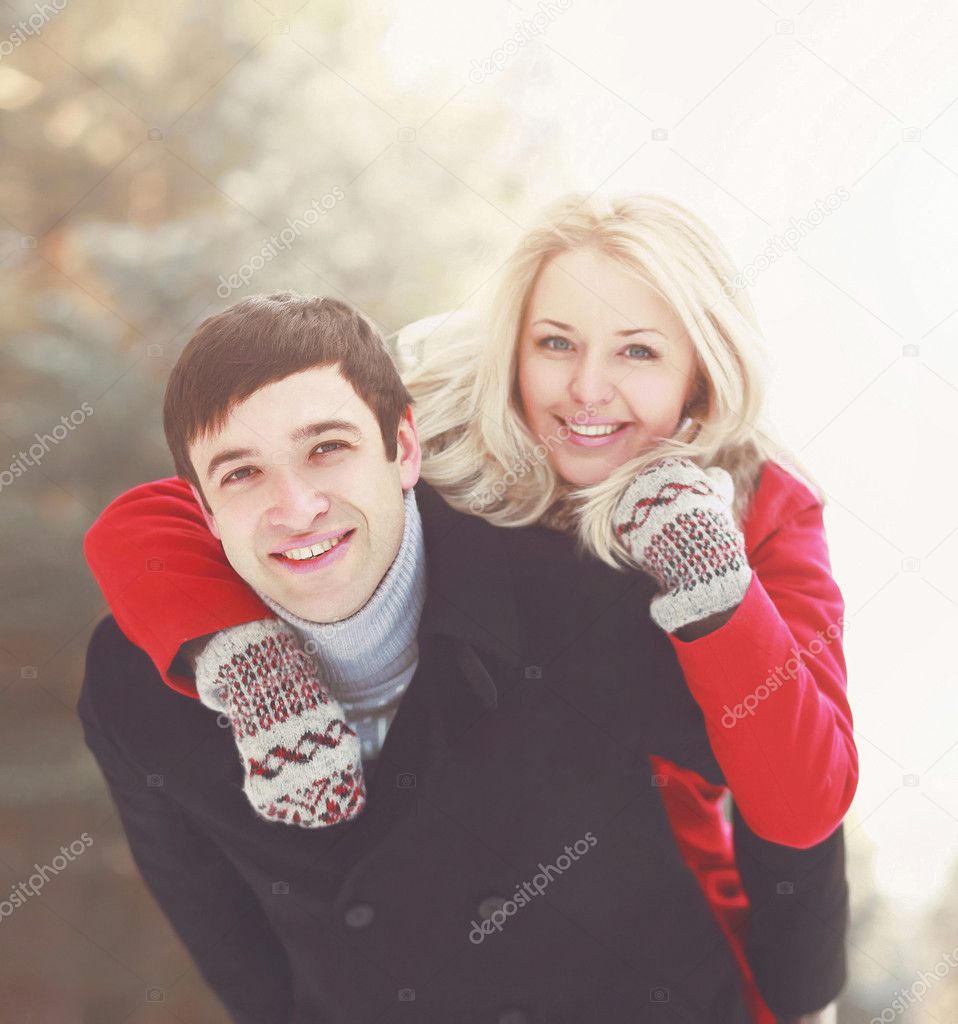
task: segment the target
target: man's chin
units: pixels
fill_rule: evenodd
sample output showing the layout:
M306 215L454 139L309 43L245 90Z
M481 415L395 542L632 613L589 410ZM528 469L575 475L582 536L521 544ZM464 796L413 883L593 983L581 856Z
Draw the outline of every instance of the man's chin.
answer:
M334 603L330 601L328 594L306 594L303 589L288 585L282 588L273 587L269 591L263 590L271 599L298 618L317 623L326 623L335 621L339 617Z
M298 618L317 624L331 624L349 617L366 602L362 600L357 604L352 595L343 592L342 588L332 588L327 582L323 586L306 584L301 588L288 583L282 589L274 587L270 590L262 589L271 599Z

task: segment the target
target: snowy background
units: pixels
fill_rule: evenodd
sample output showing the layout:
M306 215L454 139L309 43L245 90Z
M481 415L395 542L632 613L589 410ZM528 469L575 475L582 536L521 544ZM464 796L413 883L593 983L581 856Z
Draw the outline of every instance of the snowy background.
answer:
M307 0L0 2L0 526L3 530L0 659L0 898L85 832L93 844L0 923L4 1016L12 1022L223 1022L225 1017L141 884L73 712L86 642L105 605L82 560L81 536L103 505L132 483L173 472L159 424L162 384L198 321L244 294L287 288L351 300L390 332L412 319L461 306L486 288L535 209L563 191L663 192L692 207L720 233L747 279L769 343L772 419L783 439L825 486L832 564L847 601L847 656L863 778L846 826L853 892L852 977L840 1009L842 1023L958 1021L958 972L941 966L958 944L958 677L951 654L958 628L958 494L953 469L958 403L958 6L944 0L649 2L550 0L497 3ZM257 257L289 220L300 225L289 247ZM899 1014L890 1001L904 988L913 1007Z

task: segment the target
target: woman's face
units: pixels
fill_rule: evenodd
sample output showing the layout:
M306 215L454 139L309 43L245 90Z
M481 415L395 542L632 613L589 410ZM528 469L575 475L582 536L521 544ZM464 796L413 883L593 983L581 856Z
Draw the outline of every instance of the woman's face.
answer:
M532 292L519 338L518 381L523 414L528 428L550 448L549 462L560 477L573 486L587 486L605 479L611 471L644 452L675 432L681 421L683 407L694 387L694 349L679 319L653 290L616 262L594 249L580 249L555 257L541 271Z

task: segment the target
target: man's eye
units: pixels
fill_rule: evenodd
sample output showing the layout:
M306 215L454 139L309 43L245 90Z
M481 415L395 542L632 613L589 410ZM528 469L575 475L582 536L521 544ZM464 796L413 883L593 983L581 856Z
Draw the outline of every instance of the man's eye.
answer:
M252 467L241 467L241 468L233 471L225 477L222 482L223 484L227 484L247 478L244 476L240 476L239 474L251 473L254 471Z
M334 451L351 447L347 442L345 442L335 440L321 443L312 450L311 455L318 454L322 455L329 454ZM257 471L254 467L242 467L233 471L223 478L222 484L226 485L236 483L249 478L249 475Z
M347 443L339 441L331 441L327 442L324 442L317 446L313 451L314 454L318 452L322 449L330 448L334 450L342 448L348 448L349 446Z

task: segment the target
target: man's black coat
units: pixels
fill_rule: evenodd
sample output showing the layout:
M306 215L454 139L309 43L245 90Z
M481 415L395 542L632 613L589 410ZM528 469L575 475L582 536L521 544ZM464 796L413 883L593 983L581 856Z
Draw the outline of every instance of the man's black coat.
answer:
M148 659L107 617L92 636L79 708L87 739L118 806L134 857L147 883L213 989L240 1024L364 1024L420 1021L441 1024L643 1024L744 1024L748 1019L732 954L674 840L648 758L653 753L695 770L711 783L725 782L668 640L648 617L653 581L638 572L617 572L577 553L571 539L543 528L499 529L450 509L427 485L416 486L426 547L428 593L419 632L419 664L369 776L367 807L355 821L328 829L304 829L258 819L241 790L242 770L231 735L210 709L167 688ZM736 855L752 905L748 951L764 996L782 1014L815 1010L832 1000L844 983L847 906L842 829L812 850L793 850L758 839L735 812Z

